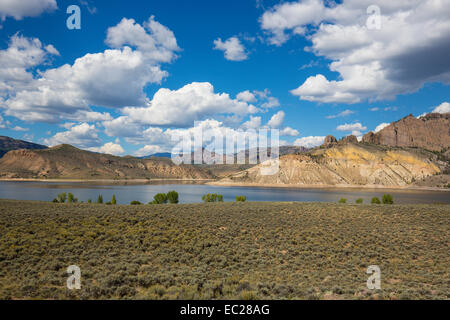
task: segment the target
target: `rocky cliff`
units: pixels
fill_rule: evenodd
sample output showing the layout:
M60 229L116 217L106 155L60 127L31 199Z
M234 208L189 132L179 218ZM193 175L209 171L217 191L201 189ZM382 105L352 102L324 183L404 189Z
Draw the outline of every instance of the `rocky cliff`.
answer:
M406 186L416 181L440 172L439 167L432 162L433 153L417 150L403 150L399 148L392 148L349 143L345 144L336 144L329 148L317 149L306 154L282 156L279 161L279 170L276 175L269 176L261 175L260 165L254 167L221 180L220 184L252 184L312 186L350 186L354 185L361 186L374 186L397 187Z
M0 160L0 178L31 178L44 179L48 178L67 179L208 179L213 177L208 171L189 165L182 165L178 166L172 163L171 159L152 159L146 160L129 157L118 157L110 155L95 153L81 150L69 145L62 145L44 150L19 150L11 151L4 155Z
M443 114L433 113L419 118L410 115L398 121L391 124L377 133L370 132L363 137L363 142L381 145L401 147L416 147L434 151L442 151L450 147L450 113Z

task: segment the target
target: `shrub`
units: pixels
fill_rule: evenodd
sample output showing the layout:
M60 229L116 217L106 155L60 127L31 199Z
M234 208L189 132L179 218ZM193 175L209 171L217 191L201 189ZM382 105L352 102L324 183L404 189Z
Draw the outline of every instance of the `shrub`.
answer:
M92 201L91 199L88 199L88 202L89 204L93 202Z
M237 196L236 198L236 202L245 202L246 201L246 197L244 196Z
M74 197L75 196L71 193L68 193L68 195L67 202L70 203L77 203L78 201L78 199Z
M167 198L169 202L169 203L174 204L180 203L179 202L179 196L177 192L175 191L171 191L167 193Z
M97 201L98 204L103 204L103 199L102 195L99 195Z
M339 201L339 203L346 203L347 201L347 199L343 198L342 197Z
M65 203L67 198L67 196L65 192L64 193L58 194L57 199L59 203Z
M383 204L392 204L394 203L392 195L388 194L384 194L386 195L383 195L382 200Z
M141 205L142 203L136 200L132 201L131 200L130 205Z
M361 204L365 201L361 198L360 198L356 200L357 205L358 204Z
M202 196L202 200L206 203L211 202L223 202L223 195L215 194L209 194L209 193L207 194Z
M113 194L111 202L112 205L116 205L117 203L116 199L115 194Z
M166 194L162 193L159 193L154 196L154 203L159 204L163 204L167 203L168 200L168 196Z
M54 198L53 201L53 203L58 203L59 202L58 199Z
M381 202L379 198L377 197L373 197L371 201L371 204L381 204Z

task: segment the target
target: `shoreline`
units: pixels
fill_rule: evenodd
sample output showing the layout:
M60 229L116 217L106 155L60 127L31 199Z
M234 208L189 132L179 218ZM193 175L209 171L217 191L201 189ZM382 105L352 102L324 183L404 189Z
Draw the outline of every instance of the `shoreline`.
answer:
M114 179L44 179L22 178L0 178L0 182L78 182L111 182L116 183L133 182L138 183L136 182L143 183L153 182L168 181L183 181L188 182L190 181L195 182L214 181L214 179L169 179L171 178L165 179L124 179L120 180Z
M0 182L33 182L64 183L108 183L112 185L117 184L121 184L134 183L139 184L157 182L183 182L202 183L206 185L229 187L242 187L265 188L280 188L303 189L371 189L375 190L379 189L405 191L433 191L450 192L449 188L426 187L418 186L393 186L371 185L326 185L310 184L306 185L290 184L268 184L220 182L219 180L211 179L163 179L159 178L155 179L129 179L125 180L109 179L44 179L22 178L0 178Z
M414 187L408 186L393 186L371 185L321 185L313 184L309 185L287 184L268 184L246 183L237 183L214 181L216 182L209 182L204 184L213 186L234 187L248 187L271 188L281 188L304 189L371 189L375 190L378 189L387 190L410 191L436 191L449 192L450 190L449 188L425 187L418 186Z

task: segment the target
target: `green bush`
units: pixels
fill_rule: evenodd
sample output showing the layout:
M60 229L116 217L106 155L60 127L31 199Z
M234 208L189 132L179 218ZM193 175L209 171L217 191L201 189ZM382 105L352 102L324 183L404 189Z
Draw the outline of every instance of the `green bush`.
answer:
M339 203L344 203L344 205L347 201L347 199L343 198L342 197L339 201Z
M116 205L117 203L116 199L115 194L113 194L111 202L112 205Z
M356 200L357 205L358 204L361 204L365 201L361 198L360 198Z
M209 194L209 193L207 194L202 196L202 200L206 203L211 202L223 202L223 195L215 194Z
M102 195L99 195L97 201L98 204L103 204L103 199Z
M392 195L388 194L384 194L386 195L383 195L382 200L383 204L393 204L394 202Z
M377 197L373 197L371 201L371 204L381 204L381 202L379 198Z
M54 198L53 201L53 203L58 203L59 202L58 199Z
M58 194L57 199L59 203L65 203L67 198L67 196L65 192L64 193Z
M78 201L78 199L74 197L75 196L71 193L68 193L68 195L67 202L70 203L77 203Z
M136 200L132 201L131 200L130 205L141 205L142 203Z
M163 204L167 203L168 199L168 198L167 194L161 193L159 193L155 195L154 198L153 202L156 204Z
M174 204L180 203L179 202L179 196L177 192L175 191L171 191L167 193L167 198L169 202L169 203Z
M89 204L93 202L92 201L91 199L88 199L88 202Z
M236 202L246 202L246 197L244 196L237 196L236 198Z

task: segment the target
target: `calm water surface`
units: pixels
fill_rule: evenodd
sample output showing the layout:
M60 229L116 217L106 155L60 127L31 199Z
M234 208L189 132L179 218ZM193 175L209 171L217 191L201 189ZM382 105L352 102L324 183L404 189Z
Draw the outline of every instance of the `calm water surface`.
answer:
M196 203L201 202L201 195L208 193L216 193L224 195L224 201L235 201L236 195L243 195L247 197L247 201L289 201L312 202L336 202L342 197L347 199L349 203L354 203L356 199L363 198L365 203L370 203L370 199L376 196L381 198L384 193L389 193L393 195L395 203L420 203L424 204L439 203L450 204L450 192L430 191L417 191L370 189L315 189L281 188L233 187L213 186L202 184L163 182L144 184L131 184L119 183L111 185L94 182L6 182L2 181L0 185L0 198L5 199L51 201L61 192L71 192L81 201L87 202L89 198L96 202L98 195L102 195L105 202L109 201L114 193L119 204L129 204L132 200L137 200L143 203L147 203L151 201L154 195L161 192L166 193L171 190L176 190L179 194L181 203Z

